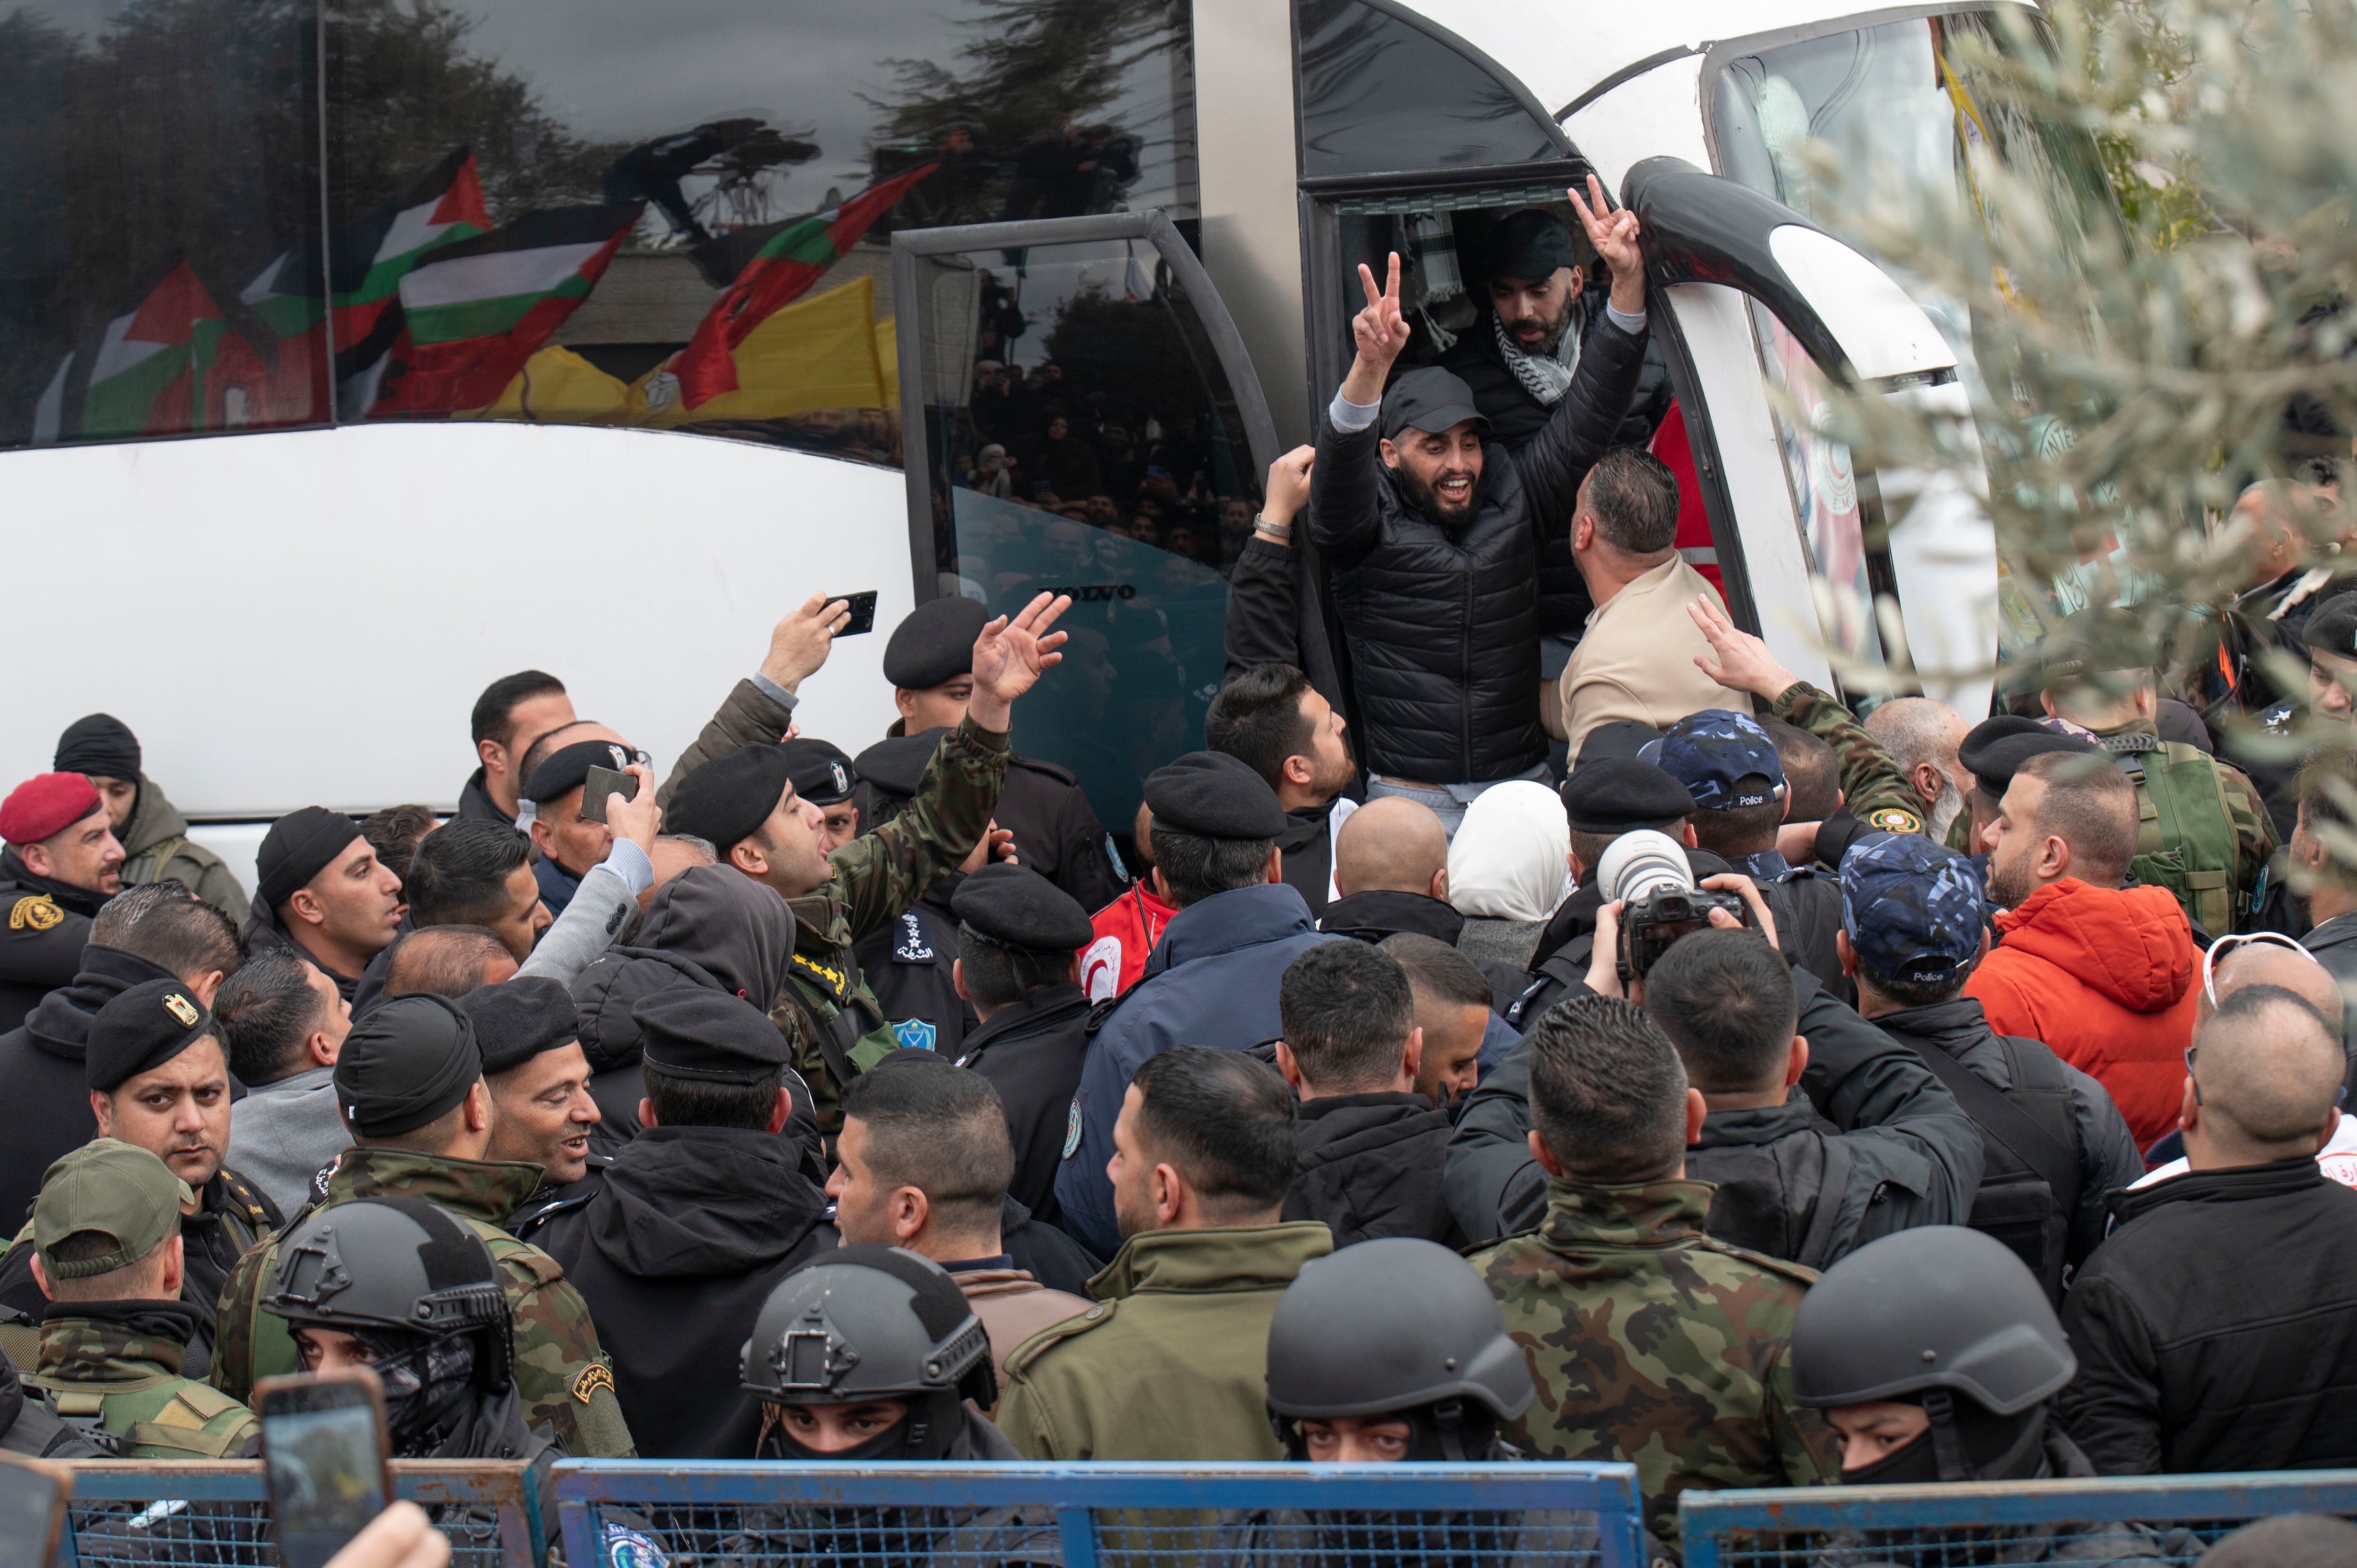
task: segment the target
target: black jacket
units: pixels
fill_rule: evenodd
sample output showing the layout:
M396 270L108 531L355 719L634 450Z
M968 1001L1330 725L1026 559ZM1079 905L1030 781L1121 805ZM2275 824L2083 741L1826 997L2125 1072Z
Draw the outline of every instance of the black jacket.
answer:
M644 1129L619 1152L593 1192L535 1216L526 1239L556 1259L585 1301L615 1368L616 1391L641 1457L743 1458L752 1455L759 1425L759 1403L739 1387L739 1351L769 1292L791 1269L837 1245L836 1234L822 1219L827 1198L797 1169L799 1154L791 1139L751 1130L667 1126Z
M2357 1466L2357 1193L2325 1176L2312 1157L2184 1175L2115 1199L2115 1230L2080 1273L2062 1306L2061 1320L2080 1363L2077 1376L2053 1401L2055 1412L2100 1473L2114 1475Z
M1341 898L1329 906L1319 922L1320 930L1375 944L1400 932L1425 935L1456 948L1466 918L1447 903L1426 895L1376 889ZM1509 1005L1528 984L1531 977L1508 962L1468 956L1491 984L1493 1009ZM1501 1019L1492 1015L1493 1033L1507 1029Z
M1338 708L1344 705L1345 698L1316 582L1317 561L1297 534L1294 545L1278 545L1255 536L1248 540L1231 573L1229 607L1224 634L1225 661L1223 682L1250 668L1265 663L1289 664L1302 671L1314 689Z
M1034 1218L1028 1209L1010 1196L1002 1205L1001 1250L1014 1260L1013 1267L1028 1273L1045 1288L1088 1299L1088 1282L1103 1268L1103 1262L1052 1224Z
M1328 896L1332 875L1332 801L1322 807L1295 809L1286 814L1286 829L1276 841L1281 856L1281 879L1301 894L1314 918L1321 918L1328 906Z
M46 993L74 980L94 917L106 897L30 873L13 847L0 850L0 1032L16 1030Z
M1441 364L1462 378L1472 393L1476 408L1490 420L1491 437L1517 456L1544 428L1551 410L1534 397L1509 370L1498 349L1493 310L1485 306L1480 318L1444 357ZM1539 574L1541 632L1577 640L1595 605L1573 561L1566 535L1550 540L1543 549ZM1605 446L1647 445L1675 399L1659 338L1649 333L1642 362L1623 419ZM1590 289L1572 328L1583 336L1582 368L1606 323L1602 289Z
M1108 834L1073 771L1052 762L1010 754L1000 796L991 816L996 826L1014 833L1014 846L1022 865L1041 874L1092 913L1115 899L1127 885L1108 853ZM888 739L906 735L905 722L897 720L886 730ZM875 825L866 813L868 796L862 792L863 831ZM954 872L936 886L945 888L956 886ZM942 891L939 901L946 909L949 893ZM1125 833L1130 823L1118 824Z
M954 1060L976 1021L972 1004L957 995L952 972L958 955L958 922L949 901L963 875L953 871L942 878L915 906L853 944L853 955L899 1047L934 1050Z
M1645 338L1607 322L1593 336L1570 390L1518 457L1493 443L1487 446L1473 520L1446 532L1414 509L1378 454L1380 423L1345 435L1321 416L1308 525L1312 542L1329 563L1349 651L1364 764L1371 772L1439 784L1514 778L1544 761L1547 740L1539 724L1538 571L1542 544L1568 529L1579 478L1613 439L1642 362Z
M9 1134L0 1141L0 1236L13 1236L27 1216L49 1164L96 1135L86 1077L85 1047L90 1022L107 1001L142 983L176 977L161 966L123 950L91 944L81 950L81 969L67 984L43 997L20 1026L0 1037L0 1106L8 1107Z
M1071 1107L1085 1056L1090 1003L1078 985L1065 983L1042 989L991 1015L967 1034L959 1064L984 1077L998 1091L1006 1117L1017 1159L1009 1195L1032 1213L1052 1225L1059 1214L1054 1181L1071 1122Z
M1458 1249L1466 1243L1444 1200L1440 1176L1451 1128L1448 1113L1421 1093L1371 1092L1332 1096L1307 1101L1300 1105L1296 1176L1284 1202L1284 1220L1322 1220L1332 1231L1336 1248L1375 1238L1415 1237Z
M485 769L479 767L462 787L456 816L460 820L479 820L514 825L514 818L501 810L488 793Z
M346 976L329 970L285 931L268 905L257 896L243 934L250 950L276 947L287 949L325 973L336 985L342 999L350 1004L357 1000L360 975Z

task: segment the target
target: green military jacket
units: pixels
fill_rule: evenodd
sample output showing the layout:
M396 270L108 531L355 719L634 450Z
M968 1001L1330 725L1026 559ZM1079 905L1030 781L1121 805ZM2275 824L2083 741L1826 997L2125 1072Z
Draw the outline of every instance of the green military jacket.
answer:
M1823 739L1835 751L1846 811L1859 822L1877 831L1894 832L1924 832L1921 798L1879 742L1834 697L1805 682L1796 682L1771 703L1771 714Z
M513 1327L516 1384L527 1426L541 1427L572 1457L635 1457L637 1454L615 1392L610 1359L603 1351L587 1305L554 1258L503 1230L502 1224L540 1186L544 1174L537 1165L443 1158L383 1147L353 1147L341 1154L328 1183L325 1208L361 1198L400 1195L433 1203L467 1222L485 1243L501 1270ZM261 1378L301 1369L288 1324L259 1305L276 1270L277 1244L274 1240L247 1251L224 1287L211 1380L225 1392L244 1398Z
M2153 722L2141 720L2093 733L2109 752L2135 756L2139 822L2135 856L2161 855L2174 848L2145 772L2184 762L2214 775L2216 809L2222 810L2233 836L2233 863L2232 886L2216 886L2221 878L2187 878L2198 884L2190 889L2171 888L2191 920L2215 937L2244 929L2267 865L2280 843L2273 819L2255 784L2239 769L2185 743L2163 743ZM2166 880L2148 865L2135 872L2149 883ZM2209 789L2203 785L2184 798L2208 804Z
M1040 1460L1275 1461L1285 1456L1267 1417L1265 1379L1267 1334L1279 1298L1305 1263L1333 1251L1331 1233L1322 1222L1308 1221L1253 1228L1148 1231L1132 1237L1088 1286L1098 1305L1024 1341L1007 1359L1006 1381L994 1422L1024 1456Z
M91 1422L123 1444L114 1456L169 1460L203 1460L248 1457L260 1433L259 1419L245 1404L199 1381L179 1376L185 1345L167 1336L140 1333L125 1324L98 1317L49 1317L41 1327L38 1371L24 1380L42 1392L53 1412L73 1423Z
M1539 1387L1536 1402L1507 1431L1509 1441L1538 1459L1634 1463L1649 1530L1674 1546L1678 1541L1677 1498L1683 1489L1824 1484L1839 1478L1837 1440L1819 1414L1796 1403L1788 1350L1796 1309L1816 1272L1718 1242L1702 1231L1714 1185L1683 1180L1597 1187L1551 1181L1547 1213L1536 1229L1471 1254L1471 1263L1499 1299L1509 1331L1523 1351Z

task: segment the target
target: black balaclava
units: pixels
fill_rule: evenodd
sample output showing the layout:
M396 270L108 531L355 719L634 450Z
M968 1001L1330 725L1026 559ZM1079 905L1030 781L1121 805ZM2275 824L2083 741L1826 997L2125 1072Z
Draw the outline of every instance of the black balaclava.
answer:
M1404 1420L1411 1426L1412 1437L1405 1463L1477 1463L1496 1460L1501 1442L1498 1419L1486 1406L1453 1400L1390 1413L1382 1418ZM1279 1440L1292 1461L1308 1460L1306 1436L1298 1418L1274 1417Z
M388 1427L395 1457L429 1457L451 1433L478 1394L478 1345L471 1333L436 1337L404 1331L354 1325L349 1332L377 1353L373 1369L382 1384Z
M1866 1467L1842 1470L1843 1485L1921 1484L2032 1478L2045 1467L2046 1404L2041 1402L2008 1416L1993 1413L1970 1399L1934 1390L1893 1402L1921 1403L1932 1415L1932 1426L1914 1440Z
M931 1393L887 1396L902 1400L909 1408L903 1419L886 1431L851 1449L823 1453L806 1447L793 1436L778 1405L764 1402L762 1425L754 1458L813 1462L924 1461L943 1459L963 1429L963 1403L956 1391L939 1391Z

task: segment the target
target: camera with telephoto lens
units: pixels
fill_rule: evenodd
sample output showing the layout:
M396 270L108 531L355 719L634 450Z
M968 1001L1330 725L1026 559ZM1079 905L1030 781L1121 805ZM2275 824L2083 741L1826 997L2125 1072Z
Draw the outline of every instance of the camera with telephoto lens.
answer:
M1599 859L1596 877L1605 902L1620 902L1617 966L1623 983L1642 978L1678 938L1710 926L1710 911L1723 909L1746 925L1758 925L1748 902L1738 894L1698 889L1683 846L1662 832L1640 829L1616 838Z

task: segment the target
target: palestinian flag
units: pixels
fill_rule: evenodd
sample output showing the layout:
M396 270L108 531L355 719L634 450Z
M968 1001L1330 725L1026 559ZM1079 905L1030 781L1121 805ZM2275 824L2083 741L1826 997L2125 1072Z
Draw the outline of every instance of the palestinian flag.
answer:
M470 149L460 145L414 182L336 237L329 248L334 270L329 295L336 354L335 377L338 385L355 383L346 412L356 418L373 403L388 354L404 328L399 290L403 279L429 255L442 248L489 233L492 229ZM309 328L288 317L288 326Z
M592 291L643 210L642 203L556 209L533 213L492 233L443 247L402 278L399 287L404 330L392 350L393 367L371 414L438 413L484 407L498 400L523 365Z
M77 435L88 440L203 430L204 381L229 328L221 311L185 261L175 266L148 292L135 309L109 322L91 358L87 384L81 399Z
M700 323L689 344L677 355L670 368L679 380L683 403L689 409L739 387L732 353L760 322L806 292L870 230L909 188L931 174L939 166L927 164L869 188L839 206L787 225L764 244Z

